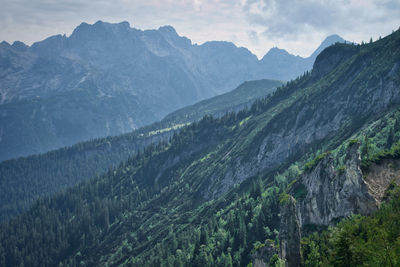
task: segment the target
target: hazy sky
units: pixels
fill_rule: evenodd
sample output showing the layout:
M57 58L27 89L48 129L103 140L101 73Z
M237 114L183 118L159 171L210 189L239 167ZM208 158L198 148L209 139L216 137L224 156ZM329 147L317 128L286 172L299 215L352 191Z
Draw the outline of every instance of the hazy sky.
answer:
M110 22L128 21L132 27L143 29L153 29L165 25L172 25L179 34L188 37L195 43L202 43L209 40L220 40L233 41L236 45L246 47L261 58L271 47L276 46L283 48L294 54L308 56L326 36L335 33L350 41L360 42L365 41L387 35L400 26L400 0L280 0L134 0L84 0L0 0L0 40L5 40L11 43L16 40L20 40L28 44L58 33L70 35L73 29L82 22L93 23L99 20Z

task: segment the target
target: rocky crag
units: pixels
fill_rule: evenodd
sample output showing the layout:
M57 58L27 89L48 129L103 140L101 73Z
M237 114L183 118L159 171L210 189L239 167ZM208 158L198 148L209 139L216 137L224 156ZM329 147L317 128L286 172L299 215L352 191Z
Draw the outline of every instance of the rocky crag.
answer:
M377 209L384 195L383 193L398 172L398 168L394 164L398 160L393 160L389 159L379 165L375 164L369 168L367 173L363 173L360 167L361 163L359 151L359 144L355 142L348 147L344 166L335 170L334 160L330 153L326 153L317 159L315 165L304 172L288 191L289 195L288 200L284 202L281 209L280 256L286 261L286 266L290 267L299 266L301 261L300 248L300 240L302 232L306 234L309 229L333 225L341 219L349 217L354 214L368 215Z

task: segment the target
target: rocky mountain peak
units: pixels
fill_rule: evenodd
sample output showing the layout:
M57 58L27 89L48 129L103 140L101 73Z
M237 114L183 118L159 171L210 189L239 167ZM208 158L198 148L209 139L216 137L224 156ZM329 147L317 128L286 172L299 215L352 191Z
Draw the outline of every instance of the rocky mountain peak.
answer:
M75 28L69 39L73 41L78 40L82 40L86 42L93 42L102 40L105 41L112 41L116 42L120 39L126 39L126 34L133 28L130 28L130 24L126 21L119 23L112 23L104 22L100 20L93 24L89 24L84 22Z
M8 42L4 41L3 40L0 44L0 48L7 48L11 46Z
M167 25L165 26L159 27L158 32L160 34L168 41L171 45L180 47L189 48L192 44L191 40L183 36L179 36L174 27L170 26L171 25Z
M276 60L277 58L284 57L289 57L294 55L289 54L285 49L281 49L277 47L272 47L267 53L261 60L261 61Z
M319 46L312 54L310 57L315 59L324 49L336 43L346 43L346 39L345 41L343 38L336 34L334 34L325 38L324 40Z
M161 33L165 33L174 35L178 35L175 29L175 28L170 25L167 25L159 27L159 29L158 29Z
M15 41L12 45L13 49L18 50L16 51L21 51L21 52L25 51L30 47L28 46L24 43L19 41Z

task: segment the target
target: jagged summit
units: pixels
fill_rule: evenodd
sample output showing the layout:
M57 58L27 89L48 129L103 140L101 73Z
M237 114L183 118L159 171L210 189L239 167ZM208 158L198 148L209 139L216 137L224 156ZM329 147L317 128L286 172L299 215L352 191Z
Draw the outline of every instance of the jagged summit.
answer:
M304 58L300 56L296 56L283 49L276 47L271 48L260 61L264 68L264 69L268 70L269 75L269 78L273 77L277 77L281 80L289 80L295 78L292 73L296 73L300 74L306 71L311 69L316 58L319 53L327 47L337 42L344 41L342 38L337 35L333 35L328 37L323 41L315 52L311 56Z
M75 28L70 37L70 38L74 38L76 36L81 36L87 34L99 33L104 32L126 31L132 29L130 26L129 22L125 21L118 23L109 23L100 20L93 24L89 24L85 22L81 23L80 25Z
M6 41L2 41L0 44L1 47L8 47L11 45Z
M281 49L277 47L273 47L267 52L261 60L262 61L272 60L276 59L280 57L284 57L293 56L293 57L295 56L289 53L289 52L284 49Z
M178 35L178 34L173 26L169 25L167 25L159 27L158 31L159 30L161 32L173 34Z
M347 41L343 39L343 38L336 34L334 34L325 38L324 40L316 50L309 56L315 59L318 55L323 50L329 46L339 42L340 43L344 43Z
M319 53L326 48L338 42L343 43L347 41L343 39L343 38L336 34L334 34L325 38L318 47L310 56L309 58L311 58L314 60ZM273 47L267 52L261 60L263 61L267 60L271 60L273 58L281 56L289 56L301 58L303 57L293 55L284 49L281 49L277 47Z
M11 46L14 50L21 52L24 52L28 50L29 48L29 46L24 43L19 41L15 41Z

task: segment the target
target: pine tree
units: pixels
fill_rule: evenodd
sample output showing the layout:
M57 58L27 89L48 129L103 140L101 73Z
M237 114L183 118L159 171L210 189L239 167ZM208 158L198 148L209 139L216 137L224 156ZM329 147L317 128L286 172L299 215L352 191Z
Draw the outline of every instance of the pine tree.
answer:
M232 267L233 265L232 258L230 253L228 253L227 258L227 265L225 266Z
M305 266L316 267L321 266L320 255L318 245L316 245L314 241L311 241L310 246L309 244L310 250L307 259L305 262Z
M361 150L361 158L364 159L368 159L369 157L369 150L370 142L368 137L366 136L364 136L364 141L363 146Z
M206 227L202 227L201 229L200 240L200 245L207 245L208 243L208 233L206 229L204 228Z
M400 130L400 120L396 119L394 125L394 127L393 128L395 133L399 132Z
M394 142L394 135L393 128L390 128L390 129L387 140L386 147L388 149L390 149L392 146Z

